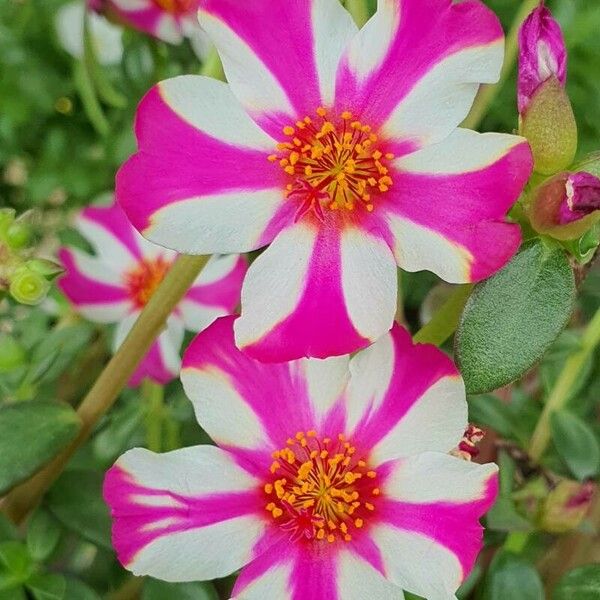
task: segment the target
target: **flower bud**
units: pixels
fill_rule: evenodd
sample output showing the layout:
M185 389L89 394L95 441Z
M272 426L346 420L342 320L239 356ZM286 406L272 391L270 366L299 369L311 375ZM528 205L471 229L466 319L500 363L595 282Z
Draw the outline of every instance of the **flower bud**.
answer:
M561 240L572 240L580 237L600 220L600 179L586 171L562 173L552 178L543 184L534 192L534 196L529 208L529 214L532 226L539 232Z
M581 483L569 480L562 480L548 495L541 508L539 523L541 529L554 533L563 533L577 528L586 516L594 497L595 487L592 482Z
M518 103L520 118L520 133L527 138L531 146L534 158L536 171L543 174L553 174L569 166L573 160L577 149L577 127L571 104L565 90L567 57L563 36L559 25L545 6L541 3L525 21L519 33L519 64Z
M50 288L50 284L45 277L31 270L25 264L17 269L12 275L9 288L9 292L16 301L28 305L36 305L43 301L47 294Z
M47 259L35 258L27 261L26 265L28 269L43 276L48 280L51 281L66 271L60 264Z
M5 373L13 371L24 364L26 360L26 354L24 348L11 336L0 332L0 373Z
M9 228L13 223L15 219L16 213L15 209L7 208L0 208L0 238L4 238Z
M24 248L28 246L32 240L33 234L31 227L27 224L19 221L14 221L8 228L5 235L6 242L11 248L16 250Z

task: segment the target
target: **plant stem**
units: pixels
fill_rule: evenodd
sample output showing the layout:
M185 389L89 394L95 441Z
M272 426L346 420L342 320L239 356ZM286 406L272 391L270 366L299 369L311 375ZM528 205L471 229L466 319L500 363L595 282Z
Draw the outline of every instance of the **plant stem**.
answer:
M458 286L446 301L434 315L432 319L417 332L414 337L415 342L420 343L431 343L439 346L445 342L452 334L456 329L462 312L472 290L473 285L468 284Z
M514 19L509 32L506 37L504 62L498 83L491 85L483 85L479 91L469 114L461 126L470 129L477 129L483 119L487 113L498 92L501 90L504 84L511 73L517 58L518 50L518 36L519 30L523 22L532 10L539 4L539 0L524 0L521 5Z
M571 390L577 381L588 359L600 343L600 308L587 327L581 339L580 349L568 358L549 396L531 439L529 454L534 461L539 462L550 441L550 423L552 414L564 407L569 398Z
M145 401L146 407L146 444L148 449L155 452L161 452L162 448L164 413L164 390L163 386L149 379L145 379L142 384L142 395Z
M354 19L358 27L362 27L366 23L370 17L370 13L368 5L367 0L346 0L345 6L348 11Z
M167 318L194 281L208 260L208 256L180 256L172 266L161 285L145 307L122 345L109 362L79 407L77 412L81 420L81 429L74 441L42 470L28 481L14 489L6 498L2 506L2 511L16 523L21 523L32 508L36 506L43 495L61 473L69 460L87 439L100 419L112 406L139 363L163 328Z

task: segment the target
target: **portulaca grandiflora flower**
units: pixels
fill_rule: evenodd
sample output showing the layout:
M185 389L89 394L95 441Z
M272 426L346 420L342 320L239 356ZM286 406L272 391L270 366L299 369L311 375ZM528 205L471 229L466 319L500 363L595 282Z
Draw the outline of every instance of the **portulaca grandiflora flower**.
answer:
M479 281L502 267L520 246L520 228L505 221L505 214L519 195L532 170L530 151L523 137L491 133L481 134L458 127L468 112L480 84L497 81L503 58L503 34L496 16L478 0L380 0L377 12L360 32L338 0L271 1L202 0L198 19L220 53L229 84L198 76L182 76L159 83L139 104L136 126L139 151L119 170L116 195L133 223L149 240L184 253L245 252L271 244L249 269L242 292L242 315L235 325L236 343L248 354L265 362L346 354L368 345L391 329L396 306L398 265L409 271L430 269L449 282Z
M115 350L121 345L142 310L163 279L177 254L147 241L132 227L118 205L114 204L108 207L88 207L79 214L75 226L93 248L95 256L73 248L63 248L59 256L67 272L59 281L60 288L78 312L91 321L116 325L113 345ZM145 378L164 384L176 377L180 367L180 350L186 329L195 332L202 330L220 316L232 313L239 302L242 282L247 266L245 259L238 255L214 256L169 318L166 327L141 363L130 381L130 385L138 385Z
M134 28L166 42L173 44L180 44L184 38L188 38L192 44L196 54L201 58L205 58L210 46L209 40L199 26L196 15L199 5L199 0L87 0L90 8L98 12L104 12L116 20L124 22Z
M261 363L239 351L234 342L234 317L222 317L197 337L184 355L181 379L201 424L218 446L195 446L160 454L138 448L126 452L107 473L103 493L113 517L113 543L122 564L134 573L171 581L209 580L242 570L232 595L236 600L328 600L403 599L402 588L433 600L448 600L471 570L483 542L479 519L492 504L497 494L497 466L476 464L451 455L462 439L468 422L464 383L450 359L434 346L413 344L407 332L398 326L353 358L302 359L288 363Z

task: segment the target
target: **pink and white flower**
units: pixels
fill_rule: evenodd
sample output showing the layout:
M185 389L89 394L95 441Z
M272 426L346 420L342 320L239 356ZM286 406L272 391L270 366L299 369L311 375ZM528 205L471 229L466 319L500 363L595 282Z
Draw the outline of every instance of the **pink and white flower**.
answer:
M497 494L497 466L464 461L448 454L458 445L468 424L464 385L451 360L434 346L413 344L407 332L398 326L355 358L305 359L283 364L261 363L240 352L234 344L233 317L223 317L198 336L185 353L181 378L200 423L218 446L194 446L159 455L139 447L125 453L107 473L103 492L113 516L113 543L122 564L137 575L148 575L171 582L219 578L243 568L232 595L237 600L326 600L403 599L402 588L433 600L449 599L471 570L482 544L482 528L477 520L489 509Z
M119 170L116 195L134 225L152 241L185 253L244 252L272 244L250 267L242 293L242 316L236 323L236 342L250 355L266 362L346 354L369 345L391 328L396 307L397 265L409 271L431 270L450 282L479 281L502 267L520 246L520 228L505 221L505 215L520 193L531 172L531 153L523 137L490 133L481 134L457 127L467 114L480 84L497 81L503 57L503 34L496 16L478 0L454 4L449 0L380 0L377 13L360 32L338 0L299 0L295 2L203 0L199 20L220 53L229 85L196 75L165 80L150 91L139 105L136 126L139 151Z
M201 58L205 58L210 47L207 37L198 25L197 14L200 0L88 0L88 5L92 10L104 11L134 28L172 44L180 44L184 38L189 38L196 53Z
M87 207L79 214L75 226L96 252L93 256L76 249L63 248L59 255L67 272L57 284L79 313L91 321L116 325L113 345L115 350L121 345L145 305L159 285L176 256L174 252L159 247L145 240L130 224L117 203L109 207ZM239 303L241 286L247 267L246 261L238 255L214 256L169 318L166 327L141 363L130 381L130 385L137 386L145 377L163 385L175 378L180 370L180 350L186 329L195 332L201 331L219 317L233 312Z
M519 34L518 104L519 114L524 115L532 98L541 85L550 79L555 78L563 88L566 84L567 70L567 53L563 35L559 24L553 17L549 9L542 3L530 14L521 27Z

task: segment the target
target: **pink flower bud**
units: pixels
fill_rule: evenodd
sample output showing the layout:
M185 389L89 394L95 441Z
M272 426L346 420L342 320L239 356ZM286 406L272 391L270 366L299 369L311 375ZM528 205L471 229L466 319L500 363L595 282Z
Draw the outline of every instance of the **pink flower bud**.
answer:
M105 4L106 4L105 0L87 0L87 6L89 10L99 13L103 10Z
M549 180L538 188L530 205L529 212L532 226L538 231L562 240L576 239L582 235L600 219L600 179L594 175L585 171L563 173Z
M557 79L563 88L566 82L567 56L563 35L560 27L548 8L542 3L529 16L523 24L519 33L519 62L518 105L520 115L525 112L531 99L541 84L553 77Z
M549 493L541 508L540 517L540 528L546 531L554 533L563 533L577 528L586 516L589 510L596 491L595 485L591 482L581 483L564 479Z

